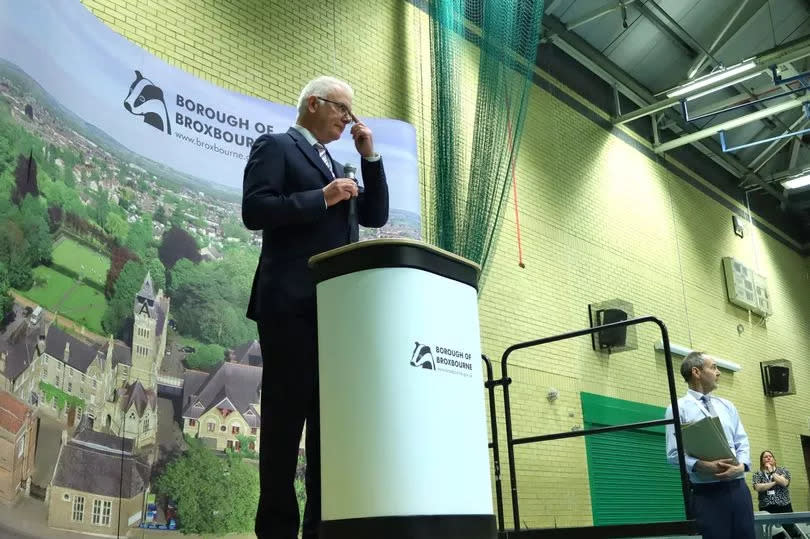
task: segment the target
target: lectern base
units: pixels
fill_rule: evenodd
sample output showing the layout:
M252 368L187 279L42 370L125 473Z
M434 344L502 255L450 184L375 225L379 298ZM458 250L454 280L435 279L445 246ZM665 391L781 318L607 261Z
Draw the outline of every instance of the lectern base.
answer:
M352 519L322 521L320 535L321 539L487 539L497 538L495 515L430 515L422 516L374 517Z

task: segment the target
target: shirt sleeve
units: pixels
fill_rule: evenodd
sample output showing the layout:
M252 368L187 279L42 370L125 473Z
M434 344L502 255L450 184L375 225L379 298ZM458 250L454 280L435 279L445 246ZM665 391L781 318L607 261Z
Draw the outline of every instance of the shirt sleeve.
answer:
M729 407L734 430L733 439L733 443L736 457L738 462L744 465L744 469L747 473L751 469L750 454L750 448L748 436L740 420L738 412L735 406L729 402Z
M677 443L674 431L674 424L670 424L665 427L666 433L666 441L667 459L670 464L677 467L678 465L678 458ZM687 454L684 454L686 467L688 471L694 471L694 467L699 459ZM672 419L673 417L671 406L668 406L665 415L665 419Z
M753 484L757 484L764 483L768 482L766 477L765 474L760 471L758 471L753 474Z

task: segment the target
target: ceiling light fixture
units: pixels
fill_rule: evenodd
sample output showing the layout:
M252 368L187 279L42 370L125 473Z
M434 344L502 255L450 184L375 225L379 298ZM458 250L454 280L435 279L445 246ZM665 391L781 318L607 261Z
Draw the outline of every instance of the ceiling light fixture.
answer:
M810 185L810 173L805 172L803 175L793 178L789 180L782 181L781 184L785 189L796 189L804 187Z
M697 99L713 93L717 91L743 82L756 77L762 73L760 72L756 72L745 76L740 79L735 79L727 82L727 83L720 86L709 89L694 95L690 95L684 99L687 101L689 101Z
M715 91L748 79L759 73L752 74L751 71L757 68L757 64L752 60L748 61L726 69L712 73L681 86L666 94L668 98L679 97L722 81L729 81L725 84L708 90L700 95L705 95L711 91ZM734 79L734 78L742 75L742 78Z

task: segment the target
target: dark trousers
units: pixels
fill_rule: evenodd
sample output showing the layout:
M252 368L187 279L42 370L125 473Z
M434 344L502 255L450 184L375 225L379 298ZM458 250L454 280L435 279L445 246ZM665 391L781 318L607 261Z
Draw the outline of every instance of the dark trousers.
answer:
M749 489L742 478L736 480L702 484L692 484L693 500L693 508L700 532L704 539L755 539L754 518L752 500Z
M792 504L785 505L770 505L760 506L760 511L766 511L773 514L793 512ZM795 524L789 523L781 524L782 528L792 537L801 537L801 533Z
M263 359L260 445L260 495L255 527L258 539L296 539L299 528L299 511L294 486L301 433L306 420L306 473L305 480L307 499L303 522L303 539L317 539L321 513L319 412L317 374L317 334L315 312L305 315L289 315L259 322L258 327Z

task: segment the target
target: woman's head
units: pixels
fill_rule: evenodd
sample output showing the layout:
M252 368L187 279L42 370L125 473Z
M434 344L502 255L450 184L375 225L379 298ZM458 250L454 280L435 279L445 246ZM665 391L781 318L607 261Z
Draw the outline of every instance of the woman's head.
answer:
M760 458L760 468L761 470L765 469L768 464L769 464L775 467L776 463L773 453L769 450L766 450L761 453Z

